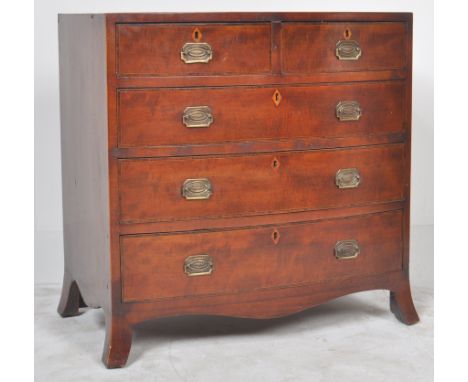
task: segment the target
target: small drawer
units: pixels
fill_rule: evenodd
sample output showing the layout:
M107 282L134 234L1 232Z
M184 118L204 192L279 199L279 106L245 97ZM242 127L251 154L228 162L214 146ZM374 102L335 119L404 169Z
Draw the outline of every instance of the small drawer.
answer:
M234 293L322 282L342 278L371 276L401 269L402 259L402 211L393 211L350 218L265 227L197 233L159 234L121 237L121 248L122 290L124 302L153 300L176 297Z
M254 215L339 207L402 200L404 188L402 180L404 176L403 170L404 144L396 144L369 148L231 156L177 158L165 159L119 159L120 218L122 223L186 220Z
M405 92L404 84L401 80L388 82L324 85L260 87L160 89L139 90L131 89L120 90L118 95L119 131L119 147L143 147L175 145L210 144L270 139L281 139L307 137L343 138L348 137L391 134L403 131Z
M406 67L406 24L393 22L389 23L283 23L281 38L282 58L282 70L287 73L305 73L351 71L365 71L399 69Z
M270 72L271 28L268 23L245 24L117 24L117 72L120 77L133 76L160 76L256 74Z

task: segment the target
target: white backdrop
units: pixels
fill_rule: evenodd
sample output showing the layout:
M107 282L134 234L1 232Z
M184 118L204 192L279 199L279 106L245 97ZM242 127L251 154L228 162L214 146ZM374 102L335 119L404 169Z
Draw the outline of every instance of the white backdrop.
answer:
M226 2L215 1L103 0L40 0L35 3L35 283L54 283L61 282L63 271L62 215L60 147L57 13L161 12L272 11L342 11L365 12L369 11L396 12L414 12L413 71L413 150L412 173L412 210L411 277L415 285L432 287L433 283L433 134L433 73L434 65L433 0L332 0L282 1L266 0Z

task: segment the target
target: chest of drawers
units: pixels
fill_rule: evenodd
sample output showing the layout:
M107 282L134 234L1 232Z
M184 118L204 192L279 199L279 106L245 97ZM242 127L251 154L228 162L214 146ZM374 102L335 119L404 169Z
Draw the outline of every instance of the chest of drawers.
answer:
M145 320L172 315L207 314L257 318L270 318L294 313L346 294L371 289L390 290L390 308L404 324L418 322L409 287L409 222L411 134L412 14L321 13L233 14L142 14L64 15L59 16L62 165L65 262L64 282L58 310L63 317L76 315L81 307L104 308L106 332L103 360L107 367L123 367L130 350L133 326Z

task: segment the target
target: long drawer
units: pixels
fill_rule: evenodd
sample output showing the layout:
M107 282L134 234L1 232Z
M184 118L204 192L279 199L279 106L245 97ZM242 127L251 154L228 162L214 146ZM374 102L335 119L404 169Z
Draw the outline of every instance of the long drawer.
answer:
M120 76L169 76L192 75L224 75L257 74L267 73L271 71L271 27L269 23L228 24L182 24L117 24L117 71Z
M229 293L321 282L337 278L361 277L380 274L401 269L402 211L395 211L350 218L267 227L199 233L161 234L121 237L121 247L123 302L151 300L174 297Z
M205 88L133 90L120 90L118 98L119 132L119 147L126 147L201 144L268 139L279 139L303 137L347 137L397 133L403 131L405 93L403 82L398 81L375 83L361 83L341 85L324 85L265 87Z
M391 23L362 23L351 22L347 23L283 23L281 37L282 59L282 68L285 73L302 73L352 71L361 71L401 69L406 67L406 24L397 22Z
M197 219L253 215L348 206L389 201L402 200L404 193L403 175L404 144L351 149L231 156L174 158L168 159L129 159L119 160L120 219L122 223L132 223Z

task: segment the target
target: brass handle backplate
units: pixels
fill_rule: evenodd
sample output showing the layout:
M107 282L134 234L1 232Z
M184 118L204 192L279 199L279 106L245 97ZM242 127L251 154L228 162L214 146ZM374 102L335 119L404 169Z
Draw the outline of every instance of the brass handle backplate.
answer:
M212 50L211 46L207 43L185 43L181 50L181 60L188 64L197 63L208 63L212 58Z
M190 200L194 200L209 199L212 193L212 188L210 180L205 178L200 178L198 179L186 179L183 184L182 189L182 195L185 199Z
M360 253L360 248L358 243L356 240L350 239L352 240L344 240L336 242L335 247L335 257L340 260L351 259L356 258Z
M210 275L213 271L213 259L209 255L203 254L201 255L196 255L187 257L184 262L184 272L189 276L195 276Z
M346 169L340 169L336 174L335 179L335 183L337 187L341 189L352 188L357 188L361 181L361 177L358 169L354 168L348 168Z
M213 122L213 116L210 107L206 106L195 106L193 107L188 107L184 109L182 120L186 127L195 128L209 127Z
M359 120L362 114L361 106L360 106L359 102L355 101L340 101L336 106L336 117L341 121L354 121Z
M362 53L361 49L358 42L354 40L339 40L336 45L336 55L339 60L358 60Z

